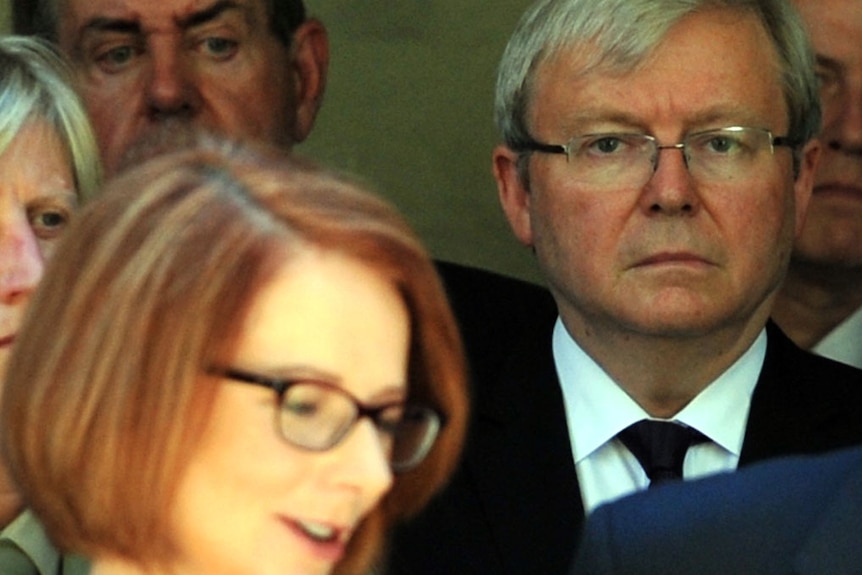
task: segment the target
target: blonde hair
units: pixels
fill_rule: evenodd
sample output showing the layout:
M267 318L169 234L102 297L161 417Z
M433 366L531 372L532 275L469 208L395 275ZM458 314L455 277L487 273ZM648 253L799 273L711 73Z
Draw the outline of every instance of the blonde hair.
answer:
M463 442L467 408L464 361L459 335L435 269L414 234L392 208L347 179L280 156L212 147L163 156L124 173L74 222L48 268L17 340L0 407L0 443L11 473L26 500L43 521L50 536L62 548L93 556L109 553L147 564L164 560L173 553L166 515L189 454L197 445L209 415L215 384L203 367L232 356L241 323L254 296L280 265L305 248L332 250L357 259L391 283L402 296L411 320L408 398L430 404L443 414L447 422L427 459L413 471L395 477L393 487L356 533L338 572L361 573L377 558L385 529L396 520L419 509L452 473Z
M102 176L98 148L86 109L76 91L76 82L74 74L66 61L52 45L36 38L20 36L0 36L0 153L2 153L24 126L34 121L44 121L52 128L68 151L78 196L83 202L91 199L98 191Z

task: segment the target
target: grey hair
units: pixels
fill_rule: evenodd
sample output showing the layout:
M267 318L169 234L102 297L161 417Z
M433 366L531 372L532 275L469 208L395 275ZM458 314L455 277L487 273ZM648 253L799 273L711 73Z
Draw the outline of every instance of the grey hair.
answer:
M543 64L565 50L584 48L584 72L599 69L620 73L633 70L655 49L673 25L689 14L711 8L729 9L749 12L757 16L770 38L778 56L778 65L789 118L788 135L797 142L806 143L819 132L821 119L818 83L814 70L814 56L800 17L786 0L539 0L523 15L504 52L498 70L495 100L495 123L504 142L514 150L531 139L528 118L536 72Z
M67 149L72 165L78 197L84 201L91 199L98 191L101 181L101 168L98 149L86 109L75 89L75 77L67 62L48 42L36 38L19 36L0 36L0 154L4 151L24 126L33 121L44 121L52 128Z

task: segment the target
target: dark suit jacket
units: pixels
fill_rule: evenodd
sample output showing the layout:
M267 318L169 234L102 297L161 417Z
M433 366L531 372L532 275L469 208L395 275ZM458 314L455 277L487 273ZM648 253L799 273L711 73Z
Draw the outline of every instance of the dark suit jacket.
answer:
M845 575L862 573L862 450L858 447L825 456L775 460L700 481L681 483L639 493L599 508L590 517L578 559L571 575Z
M396 531L391 544L388 575L551 575L567 573L585 516L570 446L562 398L551 350L552 329L558 312L548 292L533 285L473 269L441 264L440 269L464 336L472 375L472 410L469 436L462 462L448 488L418 516ZM770 323L765 364L754 392L740 465L770 457L794 453L814 453L862 442L862 371L803 352Z

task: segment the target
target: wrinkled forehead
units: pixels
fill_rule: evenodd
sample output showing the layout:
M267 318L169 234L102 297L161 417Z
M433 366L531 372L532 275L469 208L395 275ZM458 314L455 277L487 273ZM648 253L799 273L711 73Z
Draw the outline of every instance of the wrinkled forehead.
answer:
M767 82L781 82L782 70L778 47L763 22L751 11L723 7L691 11L680 14L678 18L665 18L647 26L642 23L603 27L591 36L579 37L572 35L551 39L539 54L531 67L530 80L534 91L537 80L548 75L548 71L565 69L569 80L600 77L617 78L627 77L655 64L656 60L674 51L668 49L680 43L680 38L688 38L683 32L688 29L726 30L718 33L718 40L711 42L705 37L703 43L714 43L714 52L706 51L706 57L696 68L719 66L730 60L758 60L764 64L763 79ZM727 35L728 29L737 39L734 43L722 42L720 38ZM678 73L683 74L687 72L680 64L676 64ZM674 68L672 64L661 68Z
M801 16L806 29L817 53L832 59L854 62L862 62L862 52L859 41L862 37L862 0L794 0L793 2Z
M260 24L266 23L269 17L267 0L78 0L59 0L62 4L58 20L60 32L68 34L80 34L86 27L106 21L118 21L131 23L143 27L176 25L181 27L195 25L226 14L236 14Z
M709 123L735 120L784 125L787 110L783 105L783 86L778 54L765 27L753 15L728 13L714 15L700 11L675 22L657 40L626 43L615 42L610 50L597 39L586 42L573 42L547 56L535 70L527 116L528 125L535 126L540 117L554 124L565 124L576 116L611 116L627 124L635 124L634 119L685 112L685 120L700 128Z
M772 53L777 69L778 63L777 47L762 21L751 10L723 6L688 10L680 10L652 20L644 14L633 22L619 22L609 21L588 35L578 36L573 34L550 39L539 54L533 67L534 71L562 57L576 62L583 76L592 73L619 76L634 72L646 62L650 61L664 44L674 41L674 31L690 24L691 20L732 21L750 24L739 28L739 34L759 35L760 46ZM716 58L724 58L727 54L716 54Z

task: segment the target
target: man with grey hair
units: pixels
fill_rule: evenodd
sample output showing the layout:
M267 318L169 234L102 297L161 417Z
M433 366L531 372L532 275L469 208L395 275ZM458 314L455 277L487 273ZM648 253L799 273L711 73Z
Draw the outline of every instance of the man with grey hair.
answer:
M784 454L821 452L862 442L862 371L801 351L767 320L809 201L818 154L819 100L810 47L797 14L785 0L541 0L525 13L506 49L498 72L496 120L504 142L493 151L493 167L502 206L517 238L534 251L557 305L557 320L540 320L474 380L472 426L461 468L446 492L393 540L391 574L565 574L585 516L602 503L665 481L705 476Z

